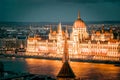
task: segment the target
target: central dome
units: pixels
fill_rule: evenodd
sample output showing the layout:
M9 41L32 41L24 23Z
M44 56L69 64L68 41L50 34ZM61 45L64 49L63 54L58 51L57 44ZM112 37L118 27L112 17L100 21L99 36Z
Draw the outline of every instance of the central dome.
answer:
M85 28L86 26L86 25L82 19L80 17L80 13L78 11L78 18L79 19L75 20L74 25L73 23L74 28Z

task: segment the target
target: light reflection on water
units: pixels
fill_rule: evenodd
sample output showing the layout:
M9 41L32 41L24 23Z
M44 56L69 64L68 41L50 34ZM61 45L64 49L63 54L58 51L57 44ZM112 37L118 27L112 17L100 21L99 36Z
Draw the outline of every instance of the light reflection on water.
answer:
M36 59L11 59L7 60L3 60L5 65L5 69L8 70L19 72L28 72L32 73L37 74L49 75L53 77L57 77L55 76L57 75L59 71L62 66L62 62L57 60L52 60ZM76 77L79 78L79 77L86 78L84 77L94 80L119 80L120 78L120 67L115 66L111 64L99 64L91 63L75 62L70 62L70 64L74 73L75 73Z

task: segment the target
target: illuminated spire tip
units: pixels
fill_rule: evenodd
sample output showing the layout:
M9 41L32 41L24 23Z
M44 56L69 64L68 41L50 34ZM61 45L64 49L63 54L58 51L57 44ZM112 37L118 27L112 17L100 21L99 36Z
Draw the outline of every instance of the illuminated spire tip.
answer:
M80 11L78 11L78 19L80 19Z

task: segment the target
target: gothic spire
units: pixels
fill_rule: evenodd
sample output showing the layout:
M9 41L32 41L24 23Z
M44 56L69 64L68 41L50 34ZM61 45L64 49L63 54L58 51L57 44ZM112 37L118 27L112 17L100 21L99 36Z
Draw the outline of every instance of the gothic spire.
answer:
M102 26L102 30L101 30L103 34L104 32L104 26Z
M66 27L66 31L64 32L68 33L67 29L67 25Z
M50 24L50 33L52 33L52 28Z
M69 37L67 25L66 28L65 32L67 39Z
M58 25L58 33L61 33L62 32L61 23L61 21Z

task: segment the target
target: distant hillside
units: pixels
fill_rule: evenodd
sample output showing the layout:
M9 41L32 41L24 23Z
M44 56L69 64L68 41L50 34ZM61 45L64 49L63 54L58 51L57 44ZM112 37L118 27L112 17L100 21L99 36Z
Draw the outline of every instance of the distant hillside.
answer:
M91 24L120 24L120 21L86 21L86 23Z
M37 25L35 24L41 25L52 24L50 25L55 24L57 25L59 22L0 22L0 24L6 25L4 24L9 25L28 25L26 26L31 25ZM120 24L120 21L83 21L87 24ZM73 25L74 21L72 22L60 22L63 24Z

